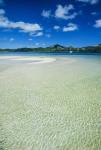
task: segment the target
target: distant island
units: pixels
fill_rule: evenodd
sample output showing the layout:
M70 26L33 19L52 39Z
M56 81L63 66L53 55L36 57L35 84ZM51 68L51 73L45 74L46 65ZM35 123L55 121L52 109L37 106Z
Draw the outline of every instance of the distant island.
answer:
M55 45L43 48L44 47L32 48L24 48L10 49L0 49L0 52L37 52L52 53L59 53L57 52L62 53L72 53L70 54L75 53L101 53L101 44L94 46L80 47L82 48L72 47L73 46L68 47L57 44L55 44Z

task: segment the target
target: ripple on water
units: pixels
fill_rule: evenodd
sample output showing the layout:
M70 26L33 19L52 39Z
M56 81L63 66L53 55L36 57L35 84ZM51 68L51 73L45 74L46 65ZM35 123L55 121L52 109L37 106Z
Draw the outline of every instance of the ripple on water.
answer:
M74 62L74 58L56 57L56 61L52 63L47 63L47 65L28 65L24 62L23 65L13 64L13 67L9 67L7 70L0 73L0 135L1 133L0 140L0 150L59 150L96 150L100 149L101 145L101 125L100 121L101 111L101 93L100 95L101 87L101 59L98 64L98 58L80 58L76 57ZM4 68L7 64L3 64ZM68 63L69 61L73 63Z

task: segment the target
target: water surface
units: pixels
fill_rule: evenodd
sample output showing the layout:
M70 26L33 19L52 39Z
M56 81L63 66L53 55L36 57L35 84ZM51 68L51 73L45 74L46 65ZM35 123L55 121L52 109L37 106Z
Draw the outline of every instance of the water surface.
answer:
M45 57L54 58L57 60L49 63L37 64L30 64L30 61L12 60L5 59L0 61L0 149L3 150L101 150L101 56L93 55L50 55L36 55L44 58ZM24 54L23 53L23 58L28 56ZM32 54L29 54L28 57L32 57ZM5 54L5 56L9 56L9 54Z

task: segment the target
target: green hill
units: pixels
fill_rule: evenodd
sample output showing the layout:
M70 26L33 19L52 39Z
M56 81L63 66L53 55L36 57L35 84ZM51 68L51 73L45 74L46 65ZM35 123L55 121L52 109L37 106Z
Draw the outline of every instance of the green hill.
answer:
M94 46L81 47L81 48L74 47L70 46L72 47L67 47L57 44L55 44L55 45L43 48L44 47L32 48L24 48L10 49L0 49L0 52L61 52L59 53L63 52L66 53L64 52L69 53L101 53L101 44Z

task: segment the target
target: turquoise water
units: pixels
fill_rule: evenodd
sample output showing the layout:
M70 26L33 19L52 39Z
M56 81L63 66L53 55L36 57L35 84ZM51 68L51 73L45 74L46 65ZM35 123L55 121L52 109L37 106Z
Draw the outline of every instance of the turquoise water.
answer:
M8 60L9 59L0 60L0 150L100 150L101 148L101 56L89 55L70 55L64 56L56 55L47 56L41 55L42 58L46 57L50 57L56 59L56 61L48 63L41 64L30 64L30 61ZM28 57L32 57L32 53L31 55ZM39 54L36 56L40 56ZM9 56L8 54L5 55Z

